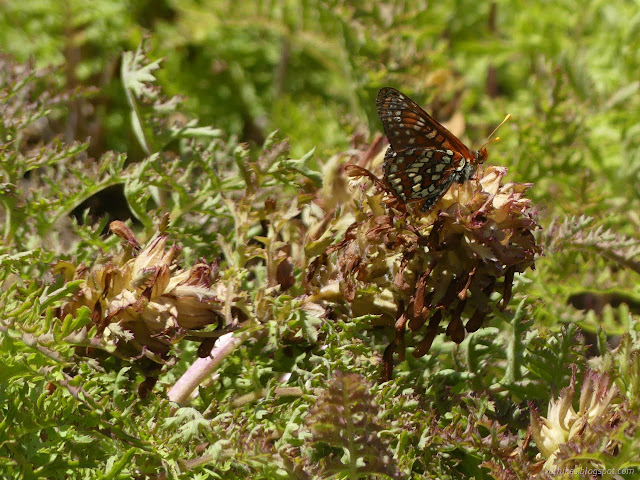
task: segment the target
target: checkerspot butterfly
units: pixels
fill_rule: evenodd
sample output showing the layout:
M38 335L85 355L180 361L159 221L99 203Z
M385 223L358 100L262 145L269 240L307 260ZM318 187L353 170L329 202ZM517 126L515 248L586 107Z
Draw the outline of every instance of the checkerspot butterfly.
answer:
M385 156L383 167L384 180L390 191L404 203L423 201L422 210L427 212L444 195L454 181L461 184L471 178L475 172L477 165L483 163L488 156L486 144L473 154L459 139L427 113L411 99L394 88L386 87L379 91L376 102L377 110L390 144Z

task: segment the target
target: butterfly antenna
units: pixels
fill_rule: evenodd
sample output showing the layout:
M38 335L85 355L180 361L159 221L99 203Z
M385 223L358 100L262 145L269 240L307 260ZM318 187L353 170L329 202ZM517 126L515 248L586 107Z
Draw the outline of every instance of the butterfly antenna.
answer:
M492 143L494 143L500 141L500 137L495 137L497 138L492 139L493 135L497 132L497 130L511 118L511 114L507 114L503 120L492 132L487 138L485 142L482 146L481 149Z

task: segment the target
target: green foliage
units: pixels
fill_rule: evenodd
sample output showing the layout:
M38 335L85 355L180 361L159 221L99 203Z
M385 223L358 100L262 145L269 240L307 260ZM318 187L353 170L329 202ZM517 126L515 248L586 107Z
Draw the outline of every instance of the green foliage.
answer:
M357 374L345 375L338 371L327 387L318 397L317 402L306 418L316 444L315 460L319 462L318 469L322 478L336 477L353 479L362 478L372 478L376 473L399 479L399 474L391 462L392 456L391 452L380 439L379 433L381 428L375 421L377 407L369 391L370 387Z
M566 441L557 455L566 467L636 468L620 477L634 479L640 467L640 432L637 412L640 392L639 191L640 153L639 46L637 6L630 2L442 2L248 1L148 2L144 1L56 2L3 2L0 14L0 249L0 475L4 478L349 478L484 479L561 478L543 470L542 447L529 439L532 408L542 416L575 377L575 395L567 404L579 410L579 388L589 381L589 368L608 375L608 387L620 390L608 411L617 421L600 427L600 442ZM389 299L373 296L360 310L344 300L344 284L307 296L308 267L327 247L340 241L362 207L354 202L342 166L365 159L372 132L381 130L373 102L378 87L398 86L476 147L508 111L513 115L487 163L509 167L508 181L534 183L527 193L533 200L544 255L536 259L536 271L515 274L512 301L487 313L489 321L458 345L437 335L427 355L415 358L415 344L408 344L405 358L395 357L394 379L380 383L383 354L396 333L386 320ZM154 387L138 364L115 356L86 307L62 316L63 306L77 295L82 283L68 271L95 268L124 251L119 238L104 233L111 219L125 219L143 244L169 213L168 233L184 265L204 259L217 267L211 278L224 309L225 329L183 332L186 339L172 346L173 359L161 365ZM111 188L121 193L125 215L108 217L87 206ZM213 359L198 359L210 351L192 342L219 337Z

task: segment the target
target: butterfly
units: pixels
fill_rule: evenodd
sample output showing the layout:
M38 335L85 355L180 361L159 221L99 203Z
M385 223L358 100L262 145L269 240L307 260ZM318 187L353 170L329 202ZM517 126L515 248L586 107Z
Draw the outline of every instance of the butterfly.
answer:
M468 180L474 175L477 165L483 163L489 157L485 145L473 153L459 139L408 97L394 88L386 87L379 91L376 102L377 110L390 144L384 159L383 170L384 180L389 190L404 203L423 201L421 209L427 212L444 195L454 181L461 184Z

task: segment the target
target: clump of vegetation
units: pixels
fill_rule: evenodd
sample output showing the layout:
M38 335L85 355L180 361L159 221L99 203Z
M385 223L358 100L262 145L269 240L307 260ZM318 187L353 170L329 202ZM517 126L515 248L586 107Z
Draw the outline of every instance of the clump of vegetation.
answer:
M602 478L635 478L640 468L638 296L638 159L640 154L637 39L633 7L620 2L575 7L570 1L516 8L506 5L392 3L294 2L277 8L265 2L133 5L124 1L65 5L8 3L0 15L0 122L0 470L5 478L392 478L485 479L556 478L564 467L564 478L584 478L579 469L602 472ZM428 213L398 201L381 180L385 142L375 110L376 91L389 84L408 92L469 145L486 134L508 111L513 117L486 163L464 184L455 183ZM151 33L136 50L144 25Z
M572 406L575 389L575 374L572 378L572 383L561 391L559 397L550 403L547 417L540 417L532 407L531 429L532 435L542 455L546 458L545 467L550 470L554 467L579 468L586 464L579 460L581 455L593 454L594 458L592 463L587 463L588 468L595 470L599 467L613 462L621 469L635 466L638 453L637 446L620 450L624 438L631 439L637 436L638 419L636 414L629 409L627 401L620 405L620 392L615 385L611 386L607 376L588 370L580 392L579 408L577 412Z

